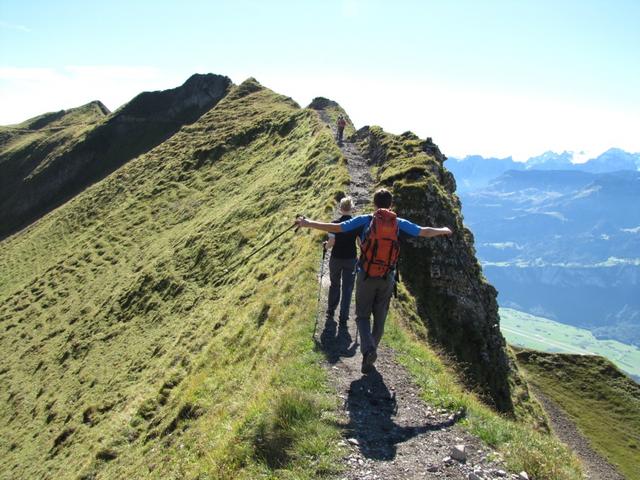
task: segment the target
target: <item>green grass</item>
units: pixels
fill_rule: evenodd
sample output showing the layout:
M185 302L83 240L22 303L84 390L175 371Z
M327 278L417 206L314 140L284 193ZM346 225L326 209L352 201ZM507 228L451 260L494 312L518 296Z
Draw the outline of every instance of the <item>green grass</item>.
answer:
M19 234L0 243L0 352L5 360L0 371L0 399L0 478L173 478L321 478L337 471L336 450L340 433L334 417L337 405L328 388L310 337L314 321L318 237L306 232L290 233L229 273L224 268L290 225L298 212L320 217L332 208L334 196L348 179L338 148L317 115L247 80L201 119L152 151L132 161ZM285 448L276 455L265 446L264 438L276 439Z
M598 355L608 358L622 370L636 379L640 379L640 348L613 340L602 340L595 338L590 331L561 323L508 308L501 308L500 312L502 332L509 343L520 347L554 353L569 353Z
M578 461L569 450L554 437L546 432L543 419L539 418L540 410L529 410L528 415L521 414L519 422L497 413L489 408L459 382L457 372L447 364L422 339L422 328L410 314L413 301L405 290L399 300L394 301L383 341L398 352L397 358L407 369L420 388L423 399L434 405L456 411L462 409L466 410L466 417L461 423L464 428L498 451L510 470L516 472L524 470L533 478L551 480L576 480L582 478L582 471ZM529 394L527 387L522 385L517 393L526 401Z
M80 139L89 131L105 119L106 115L96 102L91 103L72 109L40 115L16 125L0 127L0 144L2 151L0 158L0 164L14 156L20 156L25 150L31 150L38 156L43 152L42 157L52 157L69 148L69 144Z
M517 353L518 361L525 370L529 380L563 409L590 442L593 448L619 468L625 478L632 480L640 478L640 386L628 378L606 359L594 356L546 353L527 350Z
M181 479L326 478L340 473L339 426L336 397L330 390L311 338L315 317L320 235L305 231L288 234L230 272L225 268L288 227L298 212L315 218L328 217L348 182L344 161L328 129L316 114L250 80L235 88L215 108L156 148L135 159L28 228L0 244L0 353L5 360L0 371L0 478L134 478ZM526 384L513 383L518 423L495 414L457 382L458 375L424 344L424 324L415 299L403 287L401 301L395 305L387 341L401 352L400 358L420 384L426 401L449 408L467 408L467 428L500 450L513 470L525 469L537 478L575 479L580 474L575 459L544 431L544 421L529 398ZM413 153L421 157L419 141L409 134L399 137L385 136L388 149L403 159L377 171L381 178L403 186L403 194L429 195L447 207L443 221L453 220L458 206L438 180L444 174L431 156L419 180L405 180Z

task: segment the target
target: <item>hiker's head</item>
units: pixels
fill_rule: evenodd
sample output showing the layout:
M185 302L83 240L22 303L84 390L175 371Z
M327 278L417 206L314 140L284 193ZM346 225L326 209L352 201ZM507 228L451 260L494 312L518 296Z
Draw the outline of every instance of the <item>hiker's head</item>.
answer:
M379 188L374 194L373 198L374 204L376 208L383 208L387 209L391 207L392 202L393 198L391 192L384 188Z
M340 204L339 206L340 212L347 215L351 214L353 207L353 202L351 197L350 196L346 196L340 200Z

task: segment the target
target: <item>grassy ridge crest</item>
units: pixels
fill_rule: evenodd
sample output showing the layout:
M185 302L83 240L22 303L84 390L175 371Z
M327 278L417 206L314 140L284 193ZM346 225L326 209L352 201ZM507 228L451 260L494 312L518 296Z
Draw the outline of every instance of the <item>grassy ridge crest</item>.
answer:
M49 472L60 478L187 478L203 475L213 478L251 478L259 472L298 471L305 477L336 470L329 460L338 435L330 420L334 403L324 392L323 374L311 349L315 288L316 250L305 234L287 235L229 274L224 267L288 226L301 210L316 216L323 214L347 176L338 149L314 112L300 109L295 103L248 80L203 117L145 155L135 159L26 230L0 243L0 350L9 361L0 373L2 394L2 478L37 477ZM286 440L287 456L273 460L261 447L261 434L277 438L283 421L292 423L299 433Z

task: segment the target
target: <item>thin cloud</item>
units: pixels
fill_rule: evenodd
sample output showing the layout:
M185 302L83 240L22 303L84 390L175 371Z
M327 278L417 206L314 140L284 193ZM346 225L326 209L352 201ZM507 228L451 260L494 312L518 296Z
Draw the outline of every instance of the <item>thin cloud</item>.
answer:
M32 32L32 30L24 25L16 24L11 23L3 21L0 20L0 28L2 29L18 31L28 33Z
M49 80L58 76L54 69L46 68L36 68L10 67L0 67L0 80L9 82L10 81L40 81L44 79Z
M99 78L118 79L152 80L157 78L162 74L158 68L145 66L129 66L107 65L70 65L64 68L68 75L76 78L85 79Z

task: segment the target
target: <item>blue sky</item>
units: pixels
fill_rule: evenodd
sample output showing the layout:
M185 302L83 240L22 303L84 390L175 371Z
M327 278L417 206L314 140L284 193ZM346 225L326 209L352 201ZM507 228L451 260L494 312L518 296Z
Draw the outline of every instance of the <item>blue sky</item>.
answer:
M227 74L237 83L252 75L267 86L306 105L315 96L326 96L341 102L357 125L377 124L397 134L409 129L424 137L431 136L449 156L476 154L524 158L550 150L582 150L591 156L614 146L640 152L640 1L407 1L385 2L352 0L332 1L113 1L105 2L0 0L0 124L14 123L46 111L68 108L100 98L112 111L141 91L176 87L194 72Z

